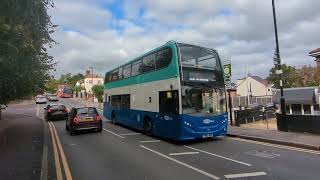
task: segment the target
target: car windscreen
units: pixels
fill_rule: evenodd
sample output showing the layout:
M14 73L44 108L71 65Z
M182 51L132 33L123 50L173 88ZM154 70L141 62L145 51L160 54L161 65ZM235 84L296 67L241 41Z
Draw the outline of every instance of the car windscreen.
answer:
M92 114L97 113L96 109L93 107L87 107L83 108L78 108L77 110L77 114Z
M51 109L64 110L67 108L63 105L51 105L50 108Z

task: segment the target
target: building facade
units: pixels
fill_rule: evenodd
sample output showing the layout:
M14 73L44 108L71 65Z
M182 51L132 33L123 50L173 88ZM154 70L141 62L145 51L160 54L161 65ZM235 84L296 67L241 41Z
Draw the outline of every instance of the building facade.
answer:
M87 71L85 77L84 82L83 80L83 85L82 85L84 88L86 93L88 94L92 94L92 87L95 85L103 85L104 83L104 78L103 78L96 74L91 74L90 71Z
M237 88L237 96L272 96L272 85L270 84L264 79L258 76L254 76L248 75L250 76L240 79L238 79L236 83Z
M320 68L320 48L318 48L309 52L309 56L315 57L316 59L315 60L318 68Z

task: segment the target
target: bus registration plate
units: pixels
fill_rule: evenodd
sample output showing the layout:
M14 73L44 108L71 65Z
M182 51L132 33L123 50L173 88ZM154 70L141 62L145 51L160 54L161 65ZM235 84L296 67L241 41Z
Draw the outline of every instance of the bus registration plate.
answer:
M202 138L206 138L213 137L213 134L206 134L202 135Z

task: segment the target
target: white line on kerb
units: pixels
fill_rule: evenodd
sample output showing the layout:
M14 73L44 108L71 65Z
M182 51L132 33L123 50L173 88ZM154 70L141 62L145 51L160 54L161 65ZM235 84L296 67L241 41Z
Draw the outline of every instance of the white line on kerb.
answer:
M263 172L252 172L254 173L249 173L233 174L225 175L225 177L229 179L234 178L249 177L260 176L267 175L267 173Z
M199 169L188 164L182 162L170 157L165 155L161 153L146 147L142 145L139 146L144 149L154 153L160 156L177 163L181 165L191 169L197 172L214 179L217 180L221 179L220 178L216 176Z
M138 135L142 133L126 133L124 134L119 134L119 135L123 136L127 136Z
M161 140L147 140L143 141L139 141L139 142L144 143L150 143L157 142L161 142Z
M252 165L247 163L236 160L229 158L216 154L212 153L199 149L188 146L184 146L190 149L204 153L217 157L231 161L244 165L248 166L252 166Z
M182 155L186 155L199 154L199 152L183 152L179 153L169 153L170 156L175 156Z
M103 130L112 134L120 138L124 138L124 137L118 134L116 134L116 133L111 131L104 128L103 129Z

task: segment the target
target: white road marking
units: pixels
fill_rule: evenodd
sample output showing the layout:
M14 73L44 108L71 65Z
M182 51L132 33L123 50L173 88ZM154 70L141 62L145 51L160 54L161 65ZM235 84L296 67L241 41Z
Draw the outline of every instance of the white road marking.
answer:
M39 116L40 106L41 105L37 104L37 107L36 116L40 117Z
M179 153L169 153L170 156L175 156L182 155L186 155L199 154L199 152L183 152Z
M254 173L249 173L233 174L225 175L225 177L229 179L234 178L250 177L260 176L267 175L267 173L263 172L252 172Z
M311 150L300 148L293 147L282 145L273 144L269 143L260 142L252 140L242 139L238 138L234 138L228 137L228 139L239 141L241 141L249 143L262 145L267 146L278 148L291 150L295 151L308 153L320 155L320 151Z
M144 149L154 153L160 156L177 163L181 165L191 169L206 176L216 180L219 180L220 178L216 176L199 169L190 165L177 160L161 153L146 147L142 145L139 146Z
M145 143L150 143L157 142L161 142L161 140L143 140L145 141L140 141L138 142Z
M123 136L127 136L138 135L142 133L126 133L124 134L119 134L119 135Z
M236 160L226 157L216 154L209 152L199 149L188 146L184 146L190 149L204 153L217 157L227 160L238 163L244 165L248 166L252 166L253 165L240 161Z
M103 129L103 130L112 134L120 138L124 138L124 137L118 134L116 134L116 133L111 131L104 128Z

